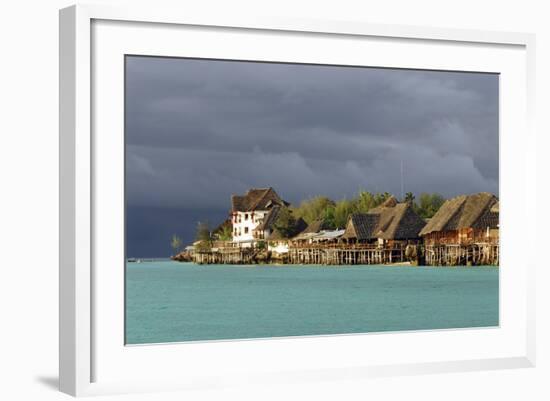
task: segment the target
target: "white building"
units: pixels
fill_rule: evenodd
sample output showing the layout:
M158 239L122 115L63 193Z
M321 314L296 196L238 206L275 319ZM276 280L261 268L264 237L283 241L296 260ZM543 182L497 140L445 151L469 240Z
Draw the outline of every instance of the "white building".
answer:
M241 196L237 195L232 195L231 201L232 205L231 215L233 232L232 240L241 246L248 247L263 239L267 240L272 232L271 224L278 211L281 206L288 206L288 203L281 199L275 191L271 188L254 188L247 191L245 195Z

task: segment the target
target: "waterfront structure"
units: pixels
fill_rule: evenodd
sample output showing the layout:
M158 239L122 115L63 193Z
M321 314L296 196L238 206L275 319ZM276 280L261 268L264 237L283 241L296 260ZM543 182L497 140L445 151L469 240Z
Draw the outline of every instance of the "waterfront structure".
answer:
M404 246L412 244L417 245L420 239L419 233L426 223L413 209L412 204L407 202L400 203L392 196L379 206L370 210L366 213L353 213L348 219L342 239L346 242L352 244L368 244L375 245L380 248L387 247Z
M447 200L425 226L420 233L424 243L426 264L430 265L487 264L498 264L499 258L499 201L495 196L489 193L483 192L478 194L463 195Z
M313 221L309 226L300 218L294 219L289 204L281 199L272 188L250 190L243 196L233 196L231 218L216 229L211 242L207 245L199 241L193 244L194 248L181 255L183 261L191 257L195 263L242 263L246 264L265 263L322 264L348 265L363 264L388 264L408 262L421 265L460 265L499 264L499 201L494 195L487 193L459 196L445 202L434 216L426 222L415 211L411 202L400 203L393 197L389 197L383 204L364 213L354 213L349 215L345 228L333 230L324 220ZM232 240L225 240L226 236L218 234L232 232Z
M289 203L280 198L273 188L253 188L247 191L245 195L232 195L231 202L232 241L242 247L253 247L260 240L268 240L273 231L272 225L281 207L287 207Z
M315 222L305 231L293 239L289 254L291 263L318 264L378 264L402 262L409 260L416 260L418 245L420 241L419 232L425 226L425 221L413 211L411 203L398 203L394 197L390 197L382 204L366 213L357 213L350 215L344 229L314 231L323 225L319 222Z

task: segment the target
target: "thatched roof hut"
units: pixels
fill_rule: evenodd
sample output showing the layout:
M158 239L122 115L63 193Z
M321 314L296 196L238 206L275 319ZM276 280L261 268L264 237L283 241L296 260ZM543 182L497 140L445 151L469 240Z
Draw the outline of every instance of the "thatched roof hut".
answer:
M498 228L499 207L498 200L493 194L484 192L470 195L461 195L446 201L421 231L419 235L424 236L437 232L443 232L456 231L468 228L477 229Z
M381 205L372 209L367 213L355 213L350 216L347 223L343 239L353 239L364 241L377 239L392 240L401 240L416 239L419 237L419 233L426 223L413 209L411 203L398 203L394 197L391 197Z
M248 190L243 196L237 195L232 195L231 198L232 212L249 212L257 210L268 210L276 205L283 206L287 206L290 204L279 197L273 188L269 187L270 188L253 188Z
M345 231L342 237L343 239L347 239L368 240L376 238L374 235L377 226L379 225L380 217L378 214L373 214L355 213L350 216L346 225Z

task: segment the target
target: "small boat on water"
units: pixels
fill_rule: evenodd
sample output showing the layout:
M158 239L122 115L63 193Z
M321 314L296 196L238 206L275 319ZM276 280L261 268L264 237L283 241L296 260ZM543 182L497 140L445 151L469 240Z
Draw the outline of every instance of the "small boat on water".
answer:
M141 259L133 258L129 258L128 257L127 262L132 263L141 263Z

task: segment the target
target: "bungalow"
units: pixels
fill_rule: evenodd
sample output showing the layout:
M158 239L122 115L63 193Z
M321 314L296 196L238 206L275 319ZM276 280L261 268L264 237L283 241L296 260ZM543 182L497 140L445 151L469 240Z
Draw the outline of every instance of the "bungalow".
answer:
M420 232L425 245L440 245L444 244L463 245L470 245L475 243L498 242L499 214L499 203L497 198L489 193L484 192L470 195L461 195L446 201Z
M420 233L424 241L426 252L426 263L432 265L481 264L498 264L499 218L499 200L492 194L483 192L478 194L463 195L447 200L425 226Z
M245 195L232 195L231 200L232 207L231 212L231 220L233 229L232 236L232 241L242 247L248 247L252 246L260 240L267 239L273 231L272 224L280 207L285 207L290 204L281 199L272 187L269 188L253 188L247 191Z
M348 243L358 243L371 244L380 247L391 247L396 244L406 245L409 244L417 244L419 240L419 234L426 223L413 209L411 203L398 203L396 199L392 196L379 206L366 213L355 213L349 216L345 231L341 238Z

